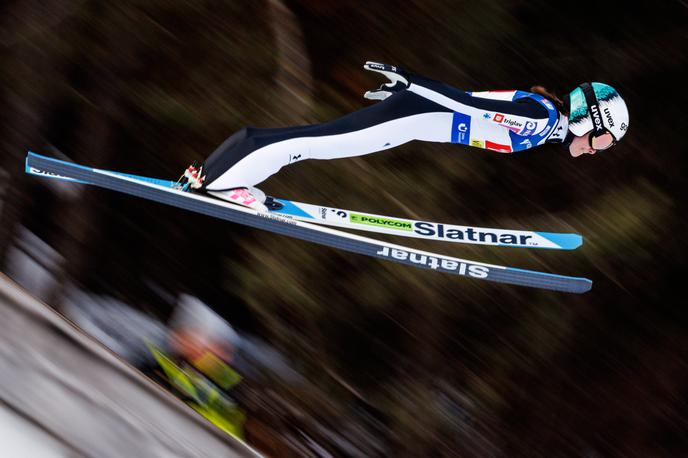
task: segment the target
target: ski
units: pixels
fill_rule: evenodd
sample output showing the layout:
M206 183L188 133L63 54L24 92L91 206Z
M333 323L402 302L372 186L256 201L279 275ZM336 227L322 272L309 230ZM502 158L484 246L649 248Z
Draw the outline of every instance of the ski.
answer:
M26 172L33 175L93 185L214 217L236 223L355 253L421 268L483 280L572 293L584 293L591 289L592 283L589 279L539 272L472 261L419 250L369 238L310 223L282 214L260 212L202 195L185 192L178 188L174 182L92 168L43 156L29 152L26 161Z
M582 245L582 237L578 234L502 229L457 225L382 215L299 202L281 198L272 198L281 204L282 208L270 210L270 213L283 215L307 222L348 229L428 240L507 247L573 250ZM178 182L110 171L121 175L171 188L179 188Z
M303 221L350 229L429 240L508 247L572 250L582 245L582 238L579 234L500 229L457 225L387 216L291 201L280 198L275 198L283 207L272 212L290 216Z

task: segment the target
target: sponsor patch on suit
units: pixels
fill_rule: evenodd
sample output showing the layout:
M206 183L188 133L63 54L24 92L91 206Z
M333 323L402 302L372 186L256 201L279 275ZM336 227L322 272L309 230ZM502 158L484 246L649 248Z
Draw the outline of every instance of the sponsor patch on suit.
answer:
M471 117L465 114L454 111L452 123L451 142L454 143L469 144L470 135L470 131Z

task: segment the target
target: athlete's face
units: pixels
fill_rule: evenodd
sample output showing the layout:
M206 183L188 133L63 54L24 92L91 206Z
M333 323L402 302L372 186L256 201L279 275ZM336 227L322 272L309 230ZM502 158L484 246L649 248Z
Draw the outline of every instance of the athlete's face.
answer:
M573 140L569 146L569 151L572 157L578 157L587 154L595 154L596 150L591 147L589 137L593 131L591 131L582 136L574 136Z

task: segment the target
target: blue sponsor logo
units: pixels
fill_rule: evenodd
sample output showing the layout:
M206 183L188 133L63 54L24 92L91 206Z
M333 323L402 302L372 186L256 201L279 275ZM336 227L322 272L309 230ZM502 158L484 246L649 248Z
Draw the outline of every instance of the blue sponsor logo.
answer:
M536 122L530 121L525 122L525 127L521 133L522 136L531 136L534 132L537 125Z
M456 112L453 115L451 141L453 143L469 144L470 134L470 129L471 117L465 114Z

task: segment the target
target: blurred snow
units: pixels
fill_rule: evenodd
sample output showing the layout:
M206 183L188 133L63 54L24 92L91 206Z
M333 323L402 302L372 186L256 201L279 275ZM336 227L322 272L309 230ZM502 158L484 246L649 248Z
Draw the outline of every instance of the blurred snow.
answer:
M20 285L33 293L36 298L45 299L47 295L55 285L55 275L64 259L59 253L29 230L21 226L17 229L15 244L8 250L6 271L7 275Z
M63 318L5 277L0 274L0 409L4 405L46 431L77 452L67 456L90 456L119 458L125 456L166 457L257 456L255 452L218 430L112 353L68 323ZM0 457L41 457L41 449L29 450L21 439L12 438L18 432L27 431L15 422L6 428L0 422ZM7 442L18 449L8 454Z
M66 458L76 456L70 450L35 424L8 409L0 408L0 443L3 449L3 456L12 457L53 458Z

